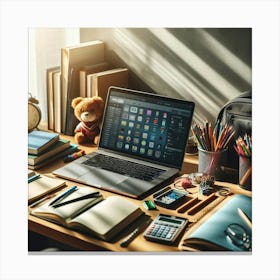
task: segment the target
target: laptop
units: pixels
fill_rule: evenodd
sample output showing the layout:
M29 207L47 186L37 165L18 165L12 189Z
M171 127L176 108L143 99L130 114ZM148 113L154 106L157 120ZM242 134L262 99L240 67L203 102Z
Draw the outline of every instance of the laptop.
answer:
M174 99L169 97L117 87L110 87L108 91L99 143L97 150L78 159L52 172L57 176L131 197L141 199L168 183L180 172L184 158L186 145L194 111L195 104L189 101Z

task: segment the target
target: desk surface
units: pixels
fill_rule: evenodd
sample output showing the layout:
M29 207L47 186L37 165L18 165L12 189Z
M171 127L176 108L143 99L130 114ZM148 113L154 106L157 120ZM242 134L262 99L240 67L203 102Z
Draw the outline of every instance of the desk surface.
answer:
M172 252L179 251L178 246L178 241L175 245L171 246L148 241L140 234L125 248L121 248L120 244L123 238L129 234L134 228L128 228L123 232L118 241L112 243L106 242L89 235L80 233L30 215L28 217L28 229L32 231L60 242L78 250L91 251L106 250L120 252L127 252L131 251L136 252L161 252L159 251ZM144 208L143 201L126 197L130 200L139 205L142 210L153 219L160 213L182 217L186 217L187 215L178 213L177 210L170 210L157 206L157 210L149 211ZM197 156L186 155L181 174L188 174L193 172L197 172L197 167L198 163ZM39 170L36 172L49 176L53 176L52 171L64 165L63 160L59 160ZM234 184L228 183L216 182L217 185L228 187L234 193L238 193L251 196L251 192L242 189ZM91 146L80 146L80 149L84 149L88 153L94 151L95 147ZM105 198L113 194L116 194L98 189L102 193ZM76 185L81 186L83 185L71 181L65 180L68 186ZM73 138L68 136L62 136L62 138L73 140ZM152 195L144 199L152 199Z

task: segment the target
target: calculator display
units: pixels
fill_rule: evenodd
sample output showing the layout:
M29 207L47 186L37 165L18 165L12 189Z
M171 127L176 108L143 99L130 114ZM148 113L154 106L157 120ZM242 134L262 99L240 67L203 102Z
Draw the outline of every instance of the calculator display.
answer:
M165 217L159 217L159 221L163 221L171 223L181 224L182 222L183 221L179 221L174 219L169 219Z

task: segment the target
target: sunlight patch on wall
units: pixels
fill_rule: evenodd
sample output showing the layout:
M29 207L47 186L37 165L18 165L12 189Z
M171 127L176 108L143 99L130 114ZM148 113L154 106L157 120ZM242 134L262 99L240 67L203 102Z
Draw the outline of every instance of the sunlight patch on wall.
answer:
M126 58L126 62L129 66L139 77L144 79L151 88L156 89L159 93L168 95L168 88L173 88L172 97L183 98L189 100L193 100L197 105L194 117L196 121L201 122L205 121L205 119L209 119L209 115L218 112L220 107L217 103L213 101L213 94L199 81L189 73L184 73L159 53L147 45L144 41L137 38L126 29L116 29L114 33L114 38L118 46L118 50L116 50L119 56ZM174 96L174 89L177 95L178 96ZM161 87L160 91L157 90Z
M191 66L196 72L203 76L204 79L208 81L208 82L228 99L230 99L241 92L231 84L218 73L213 69L204 61L197 55L173 35L165 29L149 29L154 35L177 55L187 64Z
M177 68L168 61L159 53L152 50L150 53L151 58L151 62L150 66L153 71L163 77L165 81L175 89L179 93L181 97L187 99L191 96L194 101L201 102L203 105L205 110L217 110L220 108L208 97L210 96L206 94L202 94L201 90L198 88L194 82L194 77L193 81L187 77ZM199 82L196 80L197 84Z
M197 31L203 39L205 41L205 45L210 53L212 55L218 58L233 71L242 79L248 83L249 84L251 84L251 68L239 58L230 51L222 44L210 34L206 31L202 29L197 29Z

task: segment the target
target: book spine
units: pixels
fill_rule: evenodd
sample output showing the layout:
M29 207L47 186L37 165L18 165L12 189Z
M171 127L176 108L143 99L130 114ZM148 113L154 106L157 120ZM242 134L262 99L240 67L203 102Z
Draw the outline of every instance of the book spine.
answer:
M66 110L67 102L67 90L69 74L69 50L66 48L62 48L61 51L61 132L64 133L65 131Z
M54 118L53 101L53 89L52 76L52 72L50 68L46 73L46 77L47 93L47 103L48 121L48 128L49 130L53 130L54 128Z
M63 132L61 130L61 73L60 71L58 72L53 74L53 79L54 97L54 131L59 133Z
M86 90L87 92L86 87L87 83L86 82L87 77L86 75L86 71L80 71L80 96L84 98L85 97L87 96Z

